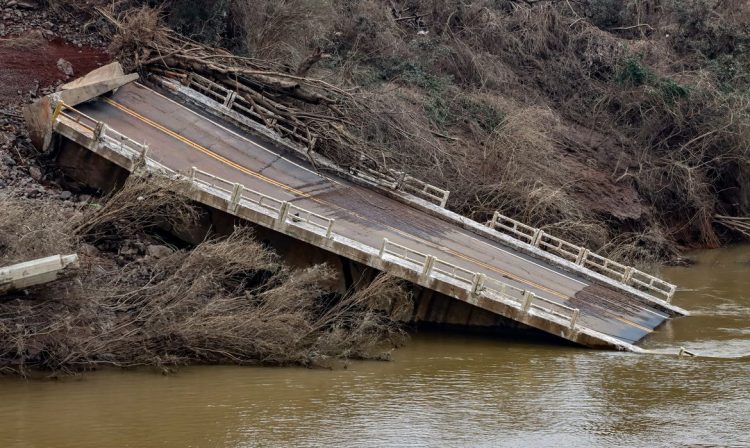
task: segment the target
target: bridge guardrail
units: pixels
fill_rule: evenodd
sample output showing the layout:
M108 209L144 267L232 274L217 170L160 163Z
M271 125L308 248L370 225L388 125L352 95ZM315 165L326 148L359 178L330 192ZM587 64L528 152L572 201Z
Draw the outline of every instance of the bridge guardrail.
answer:
M188 75L188 87L192 88L214 100L220 103L225 107L246 116L264 126L270 127L282 133L286 136L310 146L313 142L310 136L300 133L295 129L290 128L278 122L274 118L276 114L260 105L252 104L239 95L234 91L227 88L209 79L194 73ZM273 122L269 123L264 117L272 117ZM264 115L259 114L256 110L262 111Z
M390 169L389 172L394 178L396 182L396 188L429 201L436 202L439 206L444 208L447 202L450 193L448 190L442 189L413 177L402 171Z
M480 287L487 291L500 297L517 303L525 313L532 308L558 317L569 322L569 328L574 329L580 316L580 310L539 296L530 291L525 290L491 278L486 278L483 282Z
M420 278L434 278L438 275L449 279L475 296L483 296L492 300L500 299L513 302L523 313L529 313L532 309L563 320L571 331L575 330L579 314L578 310L536 295L530 291L524 290L492 278L488 278L485 274L469 270L384 238L379 250L370 248L381 260L388 256L407 264L414 265L413 269L419 273ZM202 190L229 200L229 208L234 212L245 201L267 209L276 215L276 221L284 225L307 226L328 238L336 238L334 230L335 220L300 207L288 201L283 201L247 188L242 185L193 167L187 176L178 173L147 157L145 153L147 146L140 144L129 146L119 146L120 151L127 153L132 160L144 159L146 168L152 168L161 174L188 181L191 185ZM114 130L88 116L94 126L85 126L95 134L98 128L106 133ZM117 138L95 140L95 144L116 145ZM66 107L83 117L85 116L71 107ZM57 121L64 111L54 114Z
M539 296L530 291L519 288L492 278L488 278L485 274L468 270L426 254L388 240L384 238L379 254L381 259L387 255L402 259L417 266L421 276L429 277L436 273L446 276L466 285L467 289L473 294L480 295L491 298L496 297L514 302L516 306L526 313L533 309L554 316L568 322L568 328L572 330L576 327L580 314L580 310Z
M540 229L530 226L496 212L487 224L491 228L501 232L553 254L604 275L619 282L662 296L666 302L671 302L676 289L676 285L671 284L659 278L592 252L585 248L553 236Z
M97 141L103 141L107 140L114 142L115 146L119 148L121 152L131 151L144 156L148 153L148 145L145 143L140 143L113 129L104 123L97 120L72 107L67 105L59 101L53 114L53 122L62 117L78 124L92 133L92 138Z
M278 131L285 136L302 143L311 149L315 141L315 137L298 132L296 128L291 128L273 119L275 113L259 105L250 103L235 92L209 79L192 72L188 77L188 87L192 88L227 108L243 115L262 125ZM373 176L378 180L390 185L394 189L400 190L434 203L445 208L450 192L410 176L405 173L390 169L386 173L365 168L358 169ZM263 117L272 117L271 123ZM259 114L257 110L263 111L263 115Z

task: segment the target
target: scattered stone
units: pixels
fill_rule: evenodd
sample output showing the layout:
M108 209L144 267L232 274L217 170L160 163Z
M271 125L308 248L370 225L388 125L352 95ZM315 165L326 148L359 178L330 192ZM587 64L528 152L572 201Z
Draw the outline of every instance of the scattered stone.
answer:
M94 246L93 245L86 243L82 243L79 249L79 252L83 255L91 257L97 256L99 254L99 250Z
M74 195L69 191L65 190L60 193L60 198L63 200L68 200Z
M146 249L146 253L150 256L157 259L167 257L173 253L172 249L164 245L148 245Z
M129 246L122 248L120 251L120 255L134 255L138 253L137 249L131 246Z
M42 174L41 170L37 167L33 166L29 168L29 174L32 178L38 182L42 179Z
M66 60L62 58L60 58L57 62L57 66L60 71L68 77L72 77L74 75L74 71L71 63Z
M14 7L22 9L39 9L39 3L35 1L31 0L10 0L6 3L6 7L10 8Z
M90 201L92 197L90 196L92 195L84 194L79 196L78 201L82 203L86 203Z

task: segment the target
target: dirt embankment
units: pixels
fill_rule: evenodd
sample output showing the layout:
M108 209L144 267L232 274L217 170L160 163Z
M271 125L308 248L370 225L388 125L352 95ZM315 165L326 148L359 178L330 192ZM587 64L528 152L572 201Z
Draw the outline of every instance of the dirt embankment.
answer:
M110 61L110 56L100 49L82 47L69 43L58 37L49 40L36 29L21 35L9 36L0 38L0 92L0 97L9 102L15 99L23 99L27 96L34 96L44 93L45 87L53 86L57 83L86 73Z
M69 191L63 179L40 156L31 144L22 119L22 107L39 97L53 92L61 84L78 75L83 74L108 62L112 58L106 51L107 41L98 35L79 31L85 20L70 13L40 6L34 1L0 1L0 16L3 20L0 26L0 193L10 191L31 198L43 196L60 199L61 206L69 206L79 200L75 190ZM84 195L82 200L88 200L90 196Z

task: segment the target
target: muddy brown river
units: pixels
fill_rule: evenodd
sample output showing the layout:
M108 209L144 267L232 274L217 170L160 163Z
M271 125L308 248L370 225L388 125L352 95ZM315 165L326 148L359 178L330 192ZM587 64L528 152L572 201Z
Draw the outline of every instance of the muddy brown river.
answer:
M199 367L182 369L169 377L147 372L102 371L58 382L0 379L0 448L53 447L211 447L294 446L666 446L687 445L750 446L750 245L691 254L699 263L689 268L667 268L661 273L684 289L675 298L675 303L692 311L693 316L670 322L644 344L656 354L613 353L496 338L429 334L415 334L406 347L394 352L394 362L356 362L336 371L287 368ZM670 355L682 346L703 356L699 358L680 358Z

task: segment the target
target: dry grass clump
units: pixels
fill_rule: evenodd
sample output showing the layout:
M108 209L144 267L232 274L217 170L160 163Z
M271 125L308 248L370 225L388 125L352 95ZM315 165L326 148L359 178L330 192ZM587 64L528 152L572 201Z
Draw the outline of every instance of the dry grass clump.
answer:
M60 253L69 253L73 251L77 243L77 238L71 233L70 222L76 219L80 211L73 209L65 209L58 206L51 200L43 199L33 199L10 195L7 189L0 196L0 251L0 266L3 266ZM28 212L34 210L33 214Z
M660 228L655 227L646 231L635 233L630 232L620 234L601 247L600 253L614 260L624 262L643 270L653 269L664 260L678 259L679 255L674 246Z
M147 174L130 176L124 187L112 192L99 203L93 205L85 216L80 219L72 229L72 233L84 237L88 242L95 243L100 239L123 237L158 226L170 230L183 228L195 222L199 216L199 212L179 191L188 187L184 182Z
M78 242L89 241L101 249L100 254L83 256L80 277L56 282L54 288L45 286L30 290L24 295L0 297L0 372L26 374L34 370L70 373L98 366L166 366L192 363L279 364L325 365L335 359L382 358L389 348L403 341L404 333L397 322L411 307L410 297L396 279L384 276L342 295L325 288L333 273L322 265L300 271L286 268L277 257L253 238L251 230L239 228L226 239L210 239L191 249L179 250L161 258L143 257L123 261L118 255L117 240L165 222L160 217L170 213L183 219L197 216L195 210L172 194L144 179L131 178L122 190L105 199L101 206L81 210L68 221L57 219L53 202L42 209L29 202L9 202L13 215L2 215L0 227L9 233L0 250L0 260L27 253L18 248L30 241L19 238L27 233L42 242L33 253L40 256L77 249ZM22 227L14 225L20 216L26 216Z
M156 8L134 8L128 14L123 17L122 28L123 32L115 34L109 46L109 51L113 54L123 54L130 53L137 62L141 56L141 49L149 43L154 41L161 25L160 16L162 14L160 9Z
M240 43L245 52L250 56L280 63L289 67L296 67L323 39L335 12L328 2L317 0L236 0L229 3L230 15L234 20L229 26L243 36ZM295 33L289 33L292 28Z

